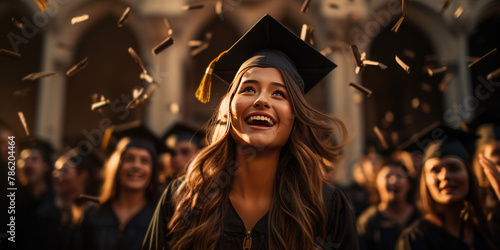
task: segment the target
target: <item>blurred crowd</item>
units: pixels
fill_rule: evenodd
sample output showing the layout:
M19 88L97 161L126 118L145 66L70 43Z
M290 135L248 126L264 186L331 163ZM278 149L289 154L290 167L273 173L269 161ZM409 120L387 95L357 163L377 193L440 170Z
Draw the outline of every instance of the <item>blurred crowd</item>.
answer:
M16 249L140 249L161 193L171 181L185 174L191 161L203 147L204 137L203 132L178 123L160 141L143 125L119 132L113 131L111 138L103 140L101 147L82 151L82 148L74 148L58 155L49 143L35 138L16 146L17 155L16 178ZM357 226L360 249L429 249L430 245L438 249L497 249L500 230L500 122L489 113L480 117L460 131L440 125L416 134L407 146L382 150L370 146L363 157L352 168L354 182L343 188L350 198L357 217ZM0 148L2 167L7 166L9 136L14 136L13 132L3 124L0 128ZM324 164L324 180L334 186L335 167L331 164ZM8 213L1 213L2 221L8 221ZM7 179L7 171L2 171L2 181ZM8 206L8 201L2 198L2 208ZM426 142L425 148L414 146Z

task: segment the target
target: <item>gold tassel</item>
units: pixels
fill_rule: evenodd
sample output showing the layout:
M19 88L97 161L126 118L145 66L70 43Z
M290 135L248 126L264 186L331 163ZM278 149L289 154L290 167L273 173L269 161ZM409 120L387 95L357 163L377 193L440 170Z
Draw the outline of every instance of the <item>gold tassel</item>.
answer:
M195 95L198 100L203 103L205 103L209 102L210 98L211 84L212 75L215 65L215 63L228 51L224 51L216 58L212 61L210 63L206 70L204 75L198 88Z
M44 12L47 8L47 1L49 0L35 0L36 4L38 5L42 12Z

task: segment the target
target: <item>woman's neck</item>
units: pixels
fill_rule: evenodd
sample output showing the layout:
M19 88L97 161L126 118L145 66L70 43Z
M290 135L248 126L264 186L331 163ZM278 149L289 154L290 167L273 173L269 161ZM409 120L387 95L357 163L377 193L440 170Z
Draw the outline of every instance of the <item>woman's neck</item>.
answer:
M112 207L119 221L122 226L126 225L131 218L135 215L147 204L147 200L145 196L145 191L137 191L125 190L121 189L119 194L117 198L112 203Z
M406 225L407 223L414 211L414 206L405 201L401 201L397 202L382 202L377 205L378 209L384 216L389 218L396 222L397 223L402 226Z
M252 154L245 154L241 152L237 152L236 160L239 173L234 176L231 189L231 193L235 194L243 198L249 198L251 199L261 197L269 198L272 196L274 180L278 165L280 151L271 152Z

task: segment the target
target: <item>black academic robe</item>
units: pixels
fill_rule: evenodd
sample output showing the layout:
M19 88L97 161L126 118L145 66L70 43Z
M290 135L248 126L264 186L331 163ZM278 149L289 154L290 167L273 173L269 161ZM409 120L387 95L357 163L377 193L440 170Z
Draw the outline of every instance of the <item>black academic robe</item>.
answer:
M488 245L480 233L476 229L474 232L474 241L472 247L460 239L450 234L443 229L422 218L415 222L409 227L402 232L396 245L396 250L494 250L499 248L494 248Z
M85 212L84 217L79 228L81 238L73 239L71 244L74 249L91 250L137 250L141 249L141 245L154 212L154 207L148 204L135 215L130 220L124 227L120 227L120 223L112 208L111 203L109 202L98 206L90 206Z
M381 250L394 249L399 235L404 229L418 219L420 216L416 208L408 220L403 227L400 226L391 219L386 217L378 210L376 206L371 206L360 215L357 221L357 225L360 250Z
M357 235L355 225L355 218L353 209L347 196L343 191L330 185L324 184L323 189L323 197L328 211L327 232L327 239L318 239L317 243L325 249L358 249ZM175 191L180 184L180 180L174 180L167 188L162 196L150 225L142 247L143 250L150 249L157 250L168 249L168 230L167 225L175 210L172 198ZM224 216L223 227L223 231L216 248L219 249L242 249L244 239L246 236L245 225L228 199L227 200L229 209ZM252 230L251 234L252 242L251 249L268 249L268 214L258 221Z

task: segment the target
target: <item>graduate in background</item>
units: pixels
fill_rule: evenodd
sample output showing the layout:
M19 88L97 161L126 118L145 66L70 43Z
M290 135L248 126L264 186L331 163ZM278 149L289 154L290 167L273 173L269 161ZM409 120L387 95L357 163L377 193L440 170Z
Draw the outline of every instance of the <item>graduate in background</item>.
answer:
M326 184L322 178L320 158L335 163L340 148L344 146L346 128L340 120L317 111L306 103L303 95L335 67L333 63L267 14L235 44L211 63L196 96L203 102L207 102L212 72L231 84L214 115L207 145L192 162L184 179L173 181L163 194L145 239L142 249L358 249L354 212L348 198L342 190ZM339 132L341 145L330 146L331 136Z
M100 205L90 207L85 211L83 219L79 227L80 233L74 234L79 237L72 240L71 249L93 250L97 249L116 250L134 250L139 249L154 211L154 207L157 201L157 193L158 189L156 177L157 153L158 149L152 139L139 136L124 137L119 141L115 151L105 164L104 174L105 178L99 199Z
M427 146L423 158L423 165L419 181L419 191L417 195L417 204L420 210L422 217L403 232L398 241L396 249L401 250L410 250L425 249L429 250L464 249L496 249L500 247L489 226L484 215L482 203L479 197L479 190L476 178L470 165L470 154L465 145L473 145L476 136L443 126L439 126L426 135L441 135L441 137Z

